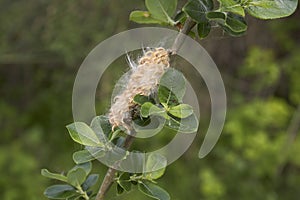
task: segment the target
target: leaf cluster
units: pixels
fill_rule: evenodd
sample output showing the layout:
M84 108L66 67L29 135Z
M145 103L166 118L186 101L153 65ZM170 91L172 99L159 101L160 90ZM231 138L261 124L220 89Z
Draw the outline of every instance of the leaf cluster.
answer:
M247 25L245 17L246 13L256 18L263 19L275 19L290 16L296 9L298 4L298 0L289 0L285 1L279 0L217 0L218 4L214 5L214 0L189 0L177 13L174 17L177 5L177 0L144 0L148 11L133 11L130 15L130 20L139 23L168 25L181 27L184 23L187 17L189 17L197 23L197 32L200 39L205 38L209 33L213 25L218 25L227 33L232 36L239 36L244 34L247 30Z

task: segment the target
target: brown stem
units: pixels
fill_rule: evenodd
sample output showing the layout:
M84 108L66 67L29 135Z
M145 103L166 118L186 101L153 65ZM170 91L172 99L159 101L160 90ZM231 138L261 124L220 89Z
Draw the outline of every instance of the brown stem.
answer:
M104 200L104 198L106 194L110 188L113 182L114 182L114 178L117 171L115 168L116 167L110 167L106 173L98 193L95 200ZM196 24L191 18L187 18L187 19L184 25L180 31L174 42L171 50L171 54L176 54L176 53L179 49L184 41L186 33L187 35L195 25ZM127 135L123 146L125 149L129 149L133 142L135 133L130 133L132 134Z
M117 172L116 167L110 167L106 173L105 177L104 178L95 200L104 200L104 198L106 194L110 188L113 183L116 172ZM131 132L129 136L128 134L124 142L123 148L128 149L129 149L133 142L134 138L134 136L132 136L136 133ZM119 163L115 163L116 166Z
M175 40L171 49L171 53L174 55L178 53L177 52L180 48L184 41L186 37L186 36L196 24L196 22L195 22L189 17L188 17L185 22L184 25L175 39Z

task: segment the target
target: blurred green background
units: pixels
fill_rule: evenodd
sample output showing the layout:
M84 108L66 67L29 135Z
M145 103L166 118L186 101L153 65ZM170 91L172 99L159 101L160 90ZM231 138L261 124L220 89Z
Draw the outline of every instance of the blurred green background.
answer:
M300 14L299 9L289 18L271 21L261 21L248 17L249 29L245 36L238 38L232 38L223 34L218 28L213 29L211 36L200 42L208 51L222 73L228 96L228 110L226 124L220 139L211 153L203 159L198 159L198 151L205 134L199 134L190 149L177 161L168 167L165 175L159 182L170 194L172 199L177 200L187 199L192 200L241 200L297 200L300 196L300 140L298 136L300 123ZM65 128L72 120L71 99L73 82L80 64L87 55L98 43L112 35L128 29L141 26L128 21L130 11L144 8L143 0L100 0L96 1L46 0L0 0L0 155L0 198L4 200L39 200L46 199L43 195L43 190L53 182L40 175L40 168L46 168L58 172L68 171L73 165L71 154L83 147L72 142ZM108 109L111 90L116 80L126 69L126 62L124 57L121 71L118 67L108 72L97 97L97 114L104 114ZM209 98L204 91L201 103L201 125L199 133L205 133L209 116ZM118 197L114 195L113 188L108 199L148 199L136 190ZM107 168L94 161L94 171L103 174Z

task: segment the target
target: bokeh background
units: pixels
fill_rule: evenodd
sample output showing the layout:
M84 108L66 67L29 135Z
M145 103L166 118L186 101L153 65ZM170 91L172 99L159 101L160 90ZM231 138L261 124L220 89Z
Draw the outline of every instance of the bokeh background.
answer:
M204 94L201 102L204 107L201 111L202 123L196 140L187 152L177 161L168 167L165 175L159 182L171 195L173 200L241 200L298 200L300 195L300 116L300 14L299 8L291 17L272 21L262 21L247 17L249 29L246 35L239 38L233 38L224 34L218 28L214 28L211 35L201 43L211 55L222 73L228 97L228 112L225 127L220 139L211 153L203 159L198 159L198 151L203 139L209 117L209 97ZM112 35L128 29L141 26L128 21L130 11L144 8L143 0L100 0L96 1L46 0L0 0L0 200L43 200L43 190L53 182L40 175L40 168L47 168L56 172L66 171L73 166L72 153L82 148L71 141L65 126L72 122L71 98L73 83L79 66L88 53L100 42ZM100 81L102 86L96 99L98 115L107 112L112 88L118 77L126 71L126 62L124 57L122 62L116 63L120 68L112 66L105 79ZM116 197L112 188L108 199L148 200L135 189L132 192ZM94 172L104 174L106 167L94 161ZM94 190L99 187L100 180Z

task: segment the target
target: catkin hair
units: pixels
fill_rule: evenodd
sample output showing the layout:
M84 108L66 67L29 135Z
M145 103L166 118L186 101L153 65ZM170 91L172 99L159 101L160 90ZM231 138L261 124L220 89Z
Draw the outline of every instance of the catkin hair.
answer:
M142 57L138 61L138 65L132 69L132 72L129 78L129 80L124 90L120 94L115 97L109 112L109 120L113 128L118 127L122 127L130 131L131 113L131 109L135 104L132 99L138 94L148 96L156 89L158 84L161 77L169 66L169 53L163 48L161 47L150 50L146 51Z

